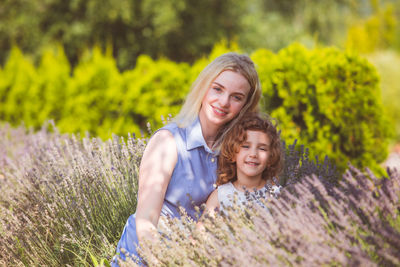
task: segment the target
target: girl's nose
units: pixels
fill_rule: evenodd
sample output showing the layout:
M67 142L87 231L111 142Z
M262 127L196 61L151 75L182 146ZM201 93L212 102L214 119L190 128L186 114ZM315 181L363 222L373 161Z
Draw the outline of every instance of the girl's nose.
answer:
M256 158L257 156L257 151L254 149L252 149L248 152L250 153L249 156L253 158Z

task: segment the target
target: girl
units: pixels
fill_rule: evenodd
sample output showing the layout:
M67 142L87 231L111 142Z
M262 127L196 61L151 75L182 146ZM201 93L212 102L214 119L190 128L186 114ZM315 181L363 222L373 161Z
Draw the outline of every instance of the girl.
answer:
M156 131L148 143L143 155L139 170L139 176L138 199L136 213L129 217L123 231L117 247L117 256L124 260L125 252L137 256L137 247L143 239L152 237L152 233L156 231L160 217L179 217L179 205L185 208L188 215L196 221L196 212L194 207L205 203L209 195L215 189L217 162L217 149L226 132L239 120L249 112L257 110L261 92L261 88L258 76L253 63L248 56L231 53L227 53L217 58L202 71L194 83L180 112L173 122ZM113 265L118 265L114 260Z
M206 211L212 213L216 210L221 210L234 204L236 195L237 204L245 203L249 201L257 200L262 197L279 193L279 187L274 184L273 178L277 176L282 167L282 151L280 139L276 129L269 119L261 117L259 114L254 113L248 115L235 125L226 135L222 143L218 164L218 177L217 182L218 188L212 192L206 203Z

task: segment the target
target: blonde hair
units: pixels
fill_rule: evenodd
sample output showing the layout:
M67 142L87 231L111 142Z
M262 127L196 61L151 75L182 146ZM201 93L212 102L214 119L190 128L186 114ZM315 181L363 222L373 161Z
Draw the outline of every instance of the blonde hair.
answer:
M261 87L257 72L254 63L248 56L231 52L222 55L218 57L205 67L191 86L191 89L178 115L173 120L179 127L183 128L188 126L193 123L198 116L201 106L202 101L208 90L212 82L224 71L230 70L239 73L245 77L251 87L245 104L237 116L224 127L221 130L213 147L214 148L219 146L226 132L239 120L248 112L256 112L259 108L258 103L261 96Z

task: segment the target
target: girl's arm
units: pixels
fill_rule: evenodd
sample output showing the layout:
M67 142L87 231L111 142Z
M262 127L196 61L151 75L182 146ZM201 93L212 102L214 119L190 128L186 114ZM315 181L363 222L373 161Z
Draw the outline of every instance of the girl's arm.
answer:
M212 216L216 215L215 214L215 211L219 209L220 205L219 206L218 193L218 189L215 189L210 195L207 200L206 202L206 206L203 214L202 216L203 218L204 214L208 214ZM201 230L204 230L203 223L202 225L201 219L197 222L196 227L197 228Z
M218 189L215 189L210 195L206 202L205 213L209 213L214 214L214 212L220 208L218 196Z
M151 238L151 233L155 231L157 226L162 206L167 188L177 161L177 153L176 144L172 133L166 130L160 130L151 138L144 152L139 169L139 177L138 202L136 212L136 229L139 242L144 238Z

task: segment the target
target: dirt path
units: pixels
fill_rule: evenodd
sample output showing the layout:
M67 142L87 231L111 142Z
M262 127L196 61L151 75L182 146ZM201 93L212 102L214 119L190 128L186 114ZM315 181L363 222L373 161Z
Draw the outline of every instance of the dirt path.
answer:
M397 144L389 155L388 159L385 161L384 165L385 167L396 168L399 170L400 170L400 144Z

